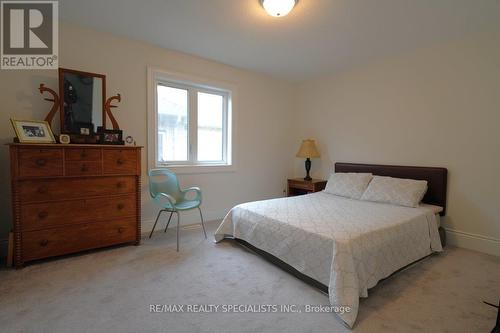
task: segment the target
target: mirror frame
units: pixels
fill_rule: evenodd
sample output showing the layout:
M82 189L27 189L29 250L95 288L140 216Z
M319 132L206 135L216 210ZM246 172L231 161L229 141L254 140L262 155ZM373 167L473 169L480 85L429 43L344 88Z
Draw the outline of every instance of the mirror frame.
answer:
M70 134L65 131L64 126L64 80L64 73L70 73L74 74L94 77L102 79L102 125L103 129L106 129L106 112L105 108L106 94L106 75L102 74L81 71L59 67L58 72L59 86L60 108L60 132L63 134Z

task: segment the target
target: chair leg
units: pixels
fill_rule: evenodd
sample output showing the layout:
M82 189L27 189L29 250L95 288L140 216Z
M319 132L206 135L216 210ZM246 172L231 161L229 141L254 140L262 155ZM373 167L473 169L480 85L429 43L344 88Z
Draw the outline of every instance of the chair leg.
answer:
M164 231L165 232L166 232L172 217L173 213L173 212L172 210L170 215Z
M178 211L176 211L177 217L178 218L177 225L177 252L179 252L179 240L180 224L180 215Z
M160 216L162 212L166 211L162 209L163 210L160 210L158 214L153 227L149 236L149 238L151 238L157 223Z
M202 212L200 207L198 207L199 212L200 214L201 222L205 238L206 240L207 238L207 236L205 228L204 223Z

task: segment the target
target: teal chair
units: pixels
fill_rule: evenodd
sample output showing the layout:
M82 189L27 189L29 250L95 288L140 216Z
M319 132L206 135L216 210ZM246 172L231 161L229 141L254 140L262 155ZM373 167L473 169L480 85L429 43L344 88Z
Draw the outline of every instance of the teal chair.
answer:
M180 189L178 180L176 174L169 170L164 168L162 169L151 169L149 172L149 186L150 194L154 201L156 203L162 208L159 212L156 219L152 230L149 236L151 238L160 216L164 212L171 212L165 229L165 233L172 218L173 213L177 213L177 253L179 250L180 212L198 208L202 227L206 239L207 237L202 214L200 206L202 202L202 194L200 188L196 187L191 187L184 190ZM188 192L193 192L196 194L194 198L188 199Z

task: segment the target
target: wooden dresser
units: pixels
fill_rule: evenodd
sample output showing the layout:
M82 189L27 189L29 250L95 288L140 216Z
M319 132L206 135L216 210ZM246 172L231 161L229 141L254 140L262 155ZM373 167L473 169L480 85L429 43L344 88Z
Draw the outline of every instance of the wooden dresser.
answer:
M94 145L10 144L14 237L14 266L19 268L29 261L123 243L140 244L140 229L141 147Z

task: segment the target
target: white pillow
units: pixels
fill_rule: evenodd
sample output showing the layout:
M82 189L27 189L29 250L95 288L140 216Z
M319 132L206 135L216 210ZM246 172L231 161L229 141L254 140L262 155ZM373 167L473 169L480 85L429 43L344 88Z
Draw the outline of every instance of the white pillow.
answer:
M427 190L427 181L378 176L374 176L368 187L361 197L361 200L372 201L392 204L411 207L417 207L423 198Z
M340 196L356 199L361 198L372 178L373 177L371 173L333 173L330 177L327 183L324 191L328 193L334 194Z

